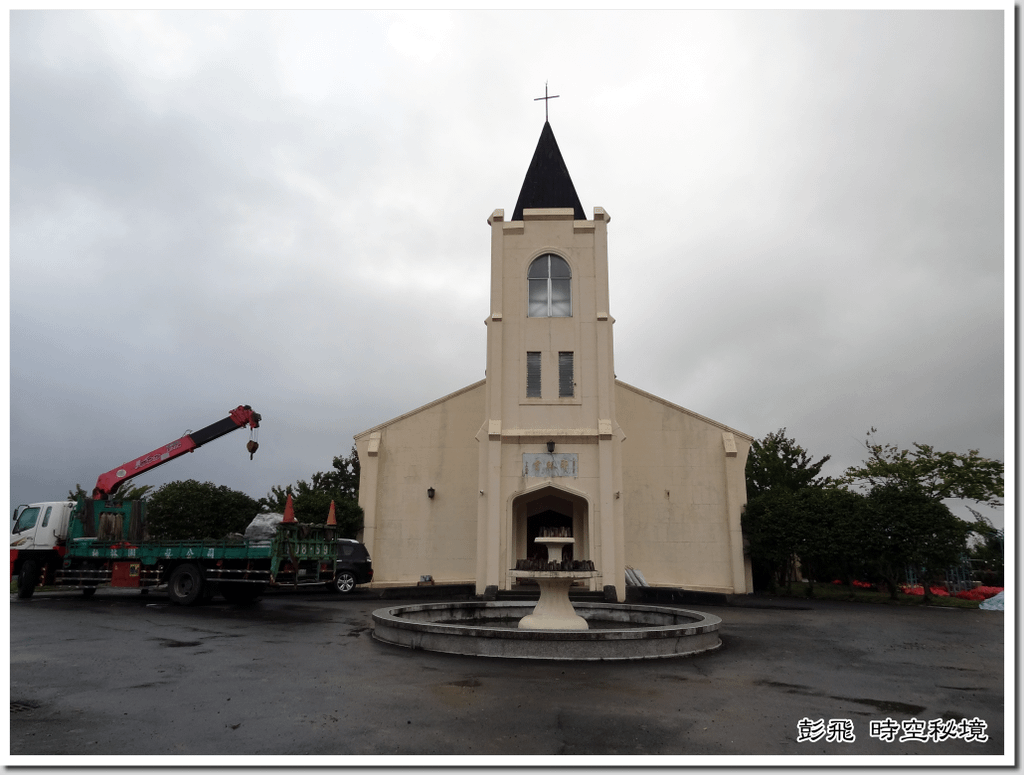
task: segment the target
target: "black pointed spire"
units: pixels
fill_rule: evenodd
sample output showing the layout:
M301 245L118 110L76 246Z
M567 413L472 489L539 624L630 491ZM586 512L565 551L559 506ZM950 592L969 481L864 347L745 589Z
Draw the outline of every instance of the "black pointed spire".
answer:
M523 220L523 210L530 208L560 208L573 207L575 220L585 220L583 209L561 154L549 123L546 120L512 216L513 221Z

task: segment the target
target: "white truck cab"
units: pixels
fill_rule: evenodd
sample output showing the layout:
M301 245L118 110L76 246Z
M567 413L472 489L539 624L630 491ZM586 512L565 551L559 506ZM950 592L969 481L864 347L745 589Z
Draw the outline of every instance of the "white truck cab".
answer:
M11 531L11 577L18 576L18 597L29 598L41 580L50 577L62 561L65 550L69 517L76 504L72 501L58 501L20 505L14 512L14 524Z

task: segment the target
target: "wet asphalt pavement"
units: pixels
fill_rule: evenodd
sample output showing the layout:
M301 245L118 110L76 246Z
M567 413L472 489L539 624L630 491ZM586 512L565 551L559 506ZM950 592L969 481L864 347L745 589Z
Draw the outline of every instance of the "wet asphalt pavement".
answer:
M345 597L319 592L269 595L252 607L236 607L220 600L194 608L173 607L164 596L104 589L88 600L73 592L39 592L27 602L10 596L10 764L44 763L34 755L86 756L82 763L100 763L105 756L160 757L201 756L213 763L242 763L238 756L286 756L292 764L315 763L300 756L340 757L327 763L352 763L345 756L694 756L755 755L749 764L772 764L759 757L821 755L999 755L1004 753L1004 628L1002 612L753 598L743 606L693 606L722 618L722 648L708 655L627 663L574 663L487 659L408 650L373 641L371 613L377 608L403 604L360 590ZM988 742L959 739L887 741L870 735L870 721L890 718L900 727L900 737L914 731L910 719L981 719ZM842 721L815 742L798 740L818 734L800 720ZM853 742L838 742L844 727L855 735ZM539 762L496 758L485 763ZM431 763L413 758L394 763Z

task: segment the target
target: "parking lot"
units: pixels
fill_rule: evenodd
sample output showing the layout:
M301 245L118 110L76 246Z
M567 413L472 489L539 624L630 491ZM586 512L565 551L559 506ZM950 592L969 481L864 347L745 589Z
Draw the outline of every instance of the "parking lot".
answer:
M173 606L161 595L103 588L91 600L73 592L39 592L29 600L10 599L11 764L44 763L33 756L87 757L82 763L101 763L106 757L161 758L159 763L244 763L240 756L267 757L266 763L384 763L401 756L510 756L487 763L541 763L543 756L681 757L850 755L991 756L1004 754L1004 738L1003 613L970 610L753 599L740 606L699 606L722 618L722 649L702 656L625 663L572 663L474 658L407 650L373 641L371 614L376 608L401 604L360 589L345 597L319 592L275 593L246 608L219 601L192 608ZM915 735L912 721L941 719L984 721L981 735ZM871 736L890 718L906 740Z

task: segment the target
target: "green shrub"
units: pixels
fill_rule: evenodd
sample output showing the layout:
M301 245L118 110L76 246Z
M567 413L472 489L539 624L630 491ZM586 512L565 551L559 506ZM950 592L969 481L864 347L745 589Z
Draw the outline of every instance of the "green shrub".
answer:
M260 509L258 501L244 493L208 482L202 483L195 480L169 482L156 491L148 500L146 526L147 533L150 537L181 540L209 538L222 538L232 532L242 533Z

